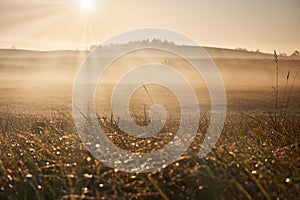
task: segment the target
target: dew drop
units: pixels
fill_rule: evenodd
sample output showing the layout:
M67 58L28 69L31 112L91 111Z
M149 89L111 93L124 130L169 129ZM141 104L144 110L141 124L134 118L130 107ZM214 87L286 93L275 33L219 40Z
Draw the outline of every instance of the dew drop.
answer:
M89 188L86 187L82 188L82 191L85 193L89 192L88 191L88 189Z
M88 174L87 173L83 174L84 177L88 179L90 179L94 176L92 174Z
M32 174L28 174L27 173L26 178L32 178L33 177Z
M86 160L88 162L90 162L92 160L91 157L87 157Z

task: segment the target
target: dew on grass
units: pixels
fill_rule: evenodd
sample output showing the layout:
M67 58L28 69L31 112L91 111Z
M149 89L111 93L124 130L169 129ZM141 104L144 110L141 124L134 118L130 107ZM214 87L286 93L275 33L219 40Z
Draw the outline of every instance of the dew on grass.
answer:
M290 183L291 181L291 179L290 178L286 178L285 181L286 183Z
M88 156L86 159L87 162L89 162L93 159L92 158Z
M99 183L99 187L102 188L104 187L104 184L101 183L100 185Z
M86 187L82 188L83 193L88 193L88 189L89 188Z
M205 187L201 185L197 188L200 190L201 190Z
M67 177L69 178L73 178L76 177L72 174L68 174Z
M250 172L253 174L257 174L257 172L258 171L254 170Z
M119 160L117 160L114 162L115 164L116 165L123 163Z
M11 175L9 175L7 176L10 181L14 180L13 179Z
M83 173L84 178L91 179L93 176L94 175L85 173L84 175Z
M27 173L26 178L32 178L34 176L32 174L28 174Z

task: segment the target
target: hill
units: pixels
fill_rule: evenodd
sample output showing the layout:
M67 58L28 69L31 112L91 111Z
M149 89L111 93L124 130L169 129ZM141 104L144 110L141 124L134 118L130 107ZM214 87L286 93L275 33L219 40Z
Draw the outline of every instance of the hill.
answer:
M89 53L89 51L62 50L52 51L36 51L32 50L12 49L0 49L0 58L4 59L15 58L59 58L65 57L63 58L81 57L85 58ZM204 47L208 54L214 59L224 58L225 59L273 59L273 56L274 55L260 52L254 52L245 50L237 49L230 49L211 47ZM174 45L174 48L178 48L182 51L187 51L190 58L196 58L200 57L195 53L198 47L192 46L178 46ZM121 47L117 45L117 46L102 47L107 49L106 53L108 53L102 57L110 57L111 52L115 51L117 49L123 48L123 46L125 50L125 46L121 45ZM299 60L300 58L299 56L279 56L280 59L286 59ZM140 45L137 43L133 44L137 47Z

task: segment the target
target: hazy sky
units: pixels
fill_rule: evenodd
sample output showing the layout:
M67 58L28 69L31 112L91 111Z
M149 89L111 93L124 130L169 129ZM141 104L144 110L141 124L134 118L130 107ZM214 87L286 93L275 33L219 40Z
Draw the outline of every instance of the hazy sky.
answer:
M240 47L254 50L259 49L265 52L272 52L275 48L279 52L291 53L295 50L300 50L300 0L221 0L215 1L209 0L104 0L6 0L0 0L0 48L8 47L15 45L20 48L41 49L71 49L84 48L92 44L99 44L113 35L133 29L145 27L157 27L171 29L189 36L201 45L232 48ZM83 3L81 1L94 1Z

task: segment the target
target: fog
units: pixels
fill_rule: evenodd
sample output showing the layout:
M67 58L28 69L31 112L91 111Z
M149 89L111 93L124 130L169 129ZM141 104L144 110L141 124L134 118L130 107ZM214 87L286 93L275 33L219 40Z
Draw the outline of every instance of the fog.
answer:
M5 112L9 108L17 112L34 113L42 113L49 112L54 108L60 110L64 110L70 113L72 104L72 94L75 79L80 68L87 56L87 52L64 51L60 52L41 53L24 51L12 52L10 54L1 49L0 56L0 108L1 112ZM243 110L250 113L259 111L263 113L267 103L274 101L274 90L276 82L276 64L273 59L229 58L214 58L213 60L220 72L226 90L228 103L228 111L234 113ZM133 53L124 56L114 61L105 72L99 82L96 95L96 105L99 112L109 116L109 112L104 112L105 109L110 110L111 95L114 84L129 71L140 65L147 63L156 63L170 67L179 72L185 79L189 81L197 95L202 111L209 110L210 102L209 94L202 78L188 61L175 55L147 50L143 52ZM296 73L297 69L300 64L300 60L283 59L279 61L279 88L281 92L287 87L289 92ZM172 105L178 105L177 101L173 94L169 94L165 88L152 85L148 85L150 95L158 102L171 109L177 109ZM133 96L131 102L132 106L138 113L142 114L145 107L148 108L152 104L149 100L149 96L142 87ZM297 76L294 82L293 97L297 102L299 99L300 76ZM288 85L286 86L288 72L289 74ZM294 106L299 107L295 102Z

